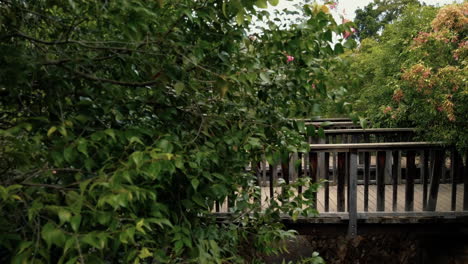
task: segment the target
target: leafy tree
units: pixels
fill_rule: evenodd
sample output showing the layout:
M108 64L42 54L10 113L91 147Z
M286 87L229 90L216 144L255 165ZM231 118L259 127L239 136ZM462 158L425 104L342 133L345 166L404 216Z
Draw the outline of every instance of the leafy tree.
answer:
M270 163L287 162L289 152L307 151L303 133L313 134L314 130L287 118L313 115L319 101L326 96L333 70L340 61L335 56L344 52L342 43L332 44L332 36L349 29L349 24L337 25L326 9L304 5L302 24L292 24L288 30L279 29L262 9L279 1L164 0L70 1L45 0L41 1L7 0L0 3L0 169L0 262L23 263L217 263L255 261L260 253L270 254L282 249L279 240L293 235L278 222L282 213L290 214L294 219L301 215L313 215L316 211L302 206L310 202L315 185L302 195L292 198L288 189L295 186L284 185L283 203L271 202L265 212L260 208L260 191L254 184L255 174L244 169L250 162L254 165L265 156ZM215 203L229 200L230 218L220 224L212 213ZM257 37L246 35L254 16L267 21L267 25ZM308 184L306 180L294 184Z
M355 36L361 40L371 37L377 37L379 32L381 32L386 25L390 24L398 18L405 8L409 5L414 5L420 7L421 5L418 0L375 0L362 8L355 11L356 16L354 21L357 26L357 31Z

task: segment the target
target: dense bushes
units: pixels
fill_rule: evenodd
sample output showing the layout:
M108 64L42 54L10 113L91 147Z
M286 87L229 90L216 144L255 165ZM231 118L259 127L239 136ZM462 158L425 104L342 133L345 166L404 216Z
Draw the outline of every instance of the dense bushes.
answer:
M343 52L343 43L332 44L332 36L349 29L349 24L337 25L325 8L304 6L302 24L291 24L288 30L280 30L262 9L268 5L266 0L221 1L217 0L137 1L23 1L11 0L0 3L0 262L25 263L147 263L172 262L217 263L255 261L259 253L275 253L282 248L277 242L293 234L277 223L281 212L296 217L301 214L314 214L313 209L302 210L302 204L310 201L311 192L288 203L274 204L262 214L258 205L259 189L253 184L254 176L244 170L247 164L264 156L270 161L280 161L288 151L304 151L303 124L288 122L288 117L310 116L317 108L317 102L327 94L331 72L340 62L335 56ZM236 200L236 206L230 208L232 219L224 224L217 224L211 212L215 201L227 199ZM257 35L248 36L250 21L256 16L268 25Z

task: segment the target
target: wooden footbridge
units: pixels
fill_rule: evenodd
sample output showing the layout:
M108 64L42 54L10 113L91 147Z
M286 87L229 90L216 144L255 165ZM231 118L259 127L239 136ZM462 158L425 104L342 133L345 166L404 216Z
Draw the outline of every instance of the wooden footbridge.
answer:
M258 183L261 188L262 203L266 207L271 199L276 199L282 190L276 185L281 177L288 184L302 177L310 177L313 182L323 182L323 186L316 194L316 198L312 205L320 212L318 217L302 218L297 222L301 225L312 224L347 224L348 236L356 236L358 224L391 224L456 223L468 226L468 177L467 156L457 152L454 147L440 142L414 142L415 130L410 128L374 128L364 129L346 119L311 121L307 123L319 126L325 121L330 121L325 131L325 138L315 140L310 138L310 153L290 153L290 163L276 164L269 164L265 161L255 164L252 169L257 173ZM216 205L216 211L221 214L228 211L227 203ZM304 191L305 186L296 191ZM285 217L285 222L291 222Z

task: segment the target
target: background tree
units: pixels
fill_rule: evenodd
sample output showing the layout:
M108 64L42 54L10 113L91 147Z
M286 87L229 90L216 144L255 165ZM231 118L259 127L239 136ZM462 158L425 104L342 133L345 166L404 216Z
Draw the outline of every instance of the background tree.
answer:
M383 30L386 25L391 24L394 20L398 18L405 8L409 5L422 6L418 0L375 0L361 9L360 8L355 11L355 18L354 22L357 27L357 31L355 35L359 40L371 37L377 37L379 33Z

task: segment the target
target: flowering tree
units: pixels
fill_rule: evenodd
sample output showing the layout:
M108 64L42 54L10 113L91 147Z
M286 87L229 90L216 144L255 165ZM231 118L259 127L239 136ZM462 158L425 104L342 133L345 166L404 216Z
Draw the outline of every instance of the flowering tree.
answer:
M336 56L344 51L342 43L332 43L332 36L349 29L348 25L337 24L323 6L304 6L302 24L292 24L288 30L279 30L262 8L279 3L274 0L241 1L193 0L41 1L6 0L0 2L0 148L0 263L217 263L255 261L259 253L271 254L282 248L276 242L291 235L279 222L280 214L287 213L294 217L313 214L313 209L301 210L312 196L306 193L291 203L274 204L262 213L258 201L259 191L253 183L256 176L245 171L246 165L265 157L271 162L281 161L288 152L307 151L303 133L314 133L314 129L304 127L303 123L289 121L288 117L306 117L314 113L332 81L333 69L342 62ZM220 225L211 213L215 202L230 201L232 218ZM254 15L268 23L256 38L247 34Z
M364 39L361 44L360 50L350 58L354 61L351 68L362 76L355 79L360 83L351 97L357 100L355 109L366 113L377 124L388 126L413 126L419 128L426 139L431 140L439 140L455 144L462 150L466 150L468 146L467 122L468 110L466 103L468 99L467 77L467 41L468 3L450 5L437 9L430 7L418 8L409 6L393 24L387 26L378 42L372 39Z
M399 86L394 92L393 99L395 107L393 111L389 112L392 118L397 119L405 118L410 120L419 127L427 129L429 138L455 143L461 148L466 149L468 145L468 125L466 121L468 114L468 88L466 84L468 75L467 60L468 43L467 38L468 29L466 26L468 22L468 3L456 5L451 5L441 8L431 24L431 31L420 31L408 48L410 58L404 67Z

